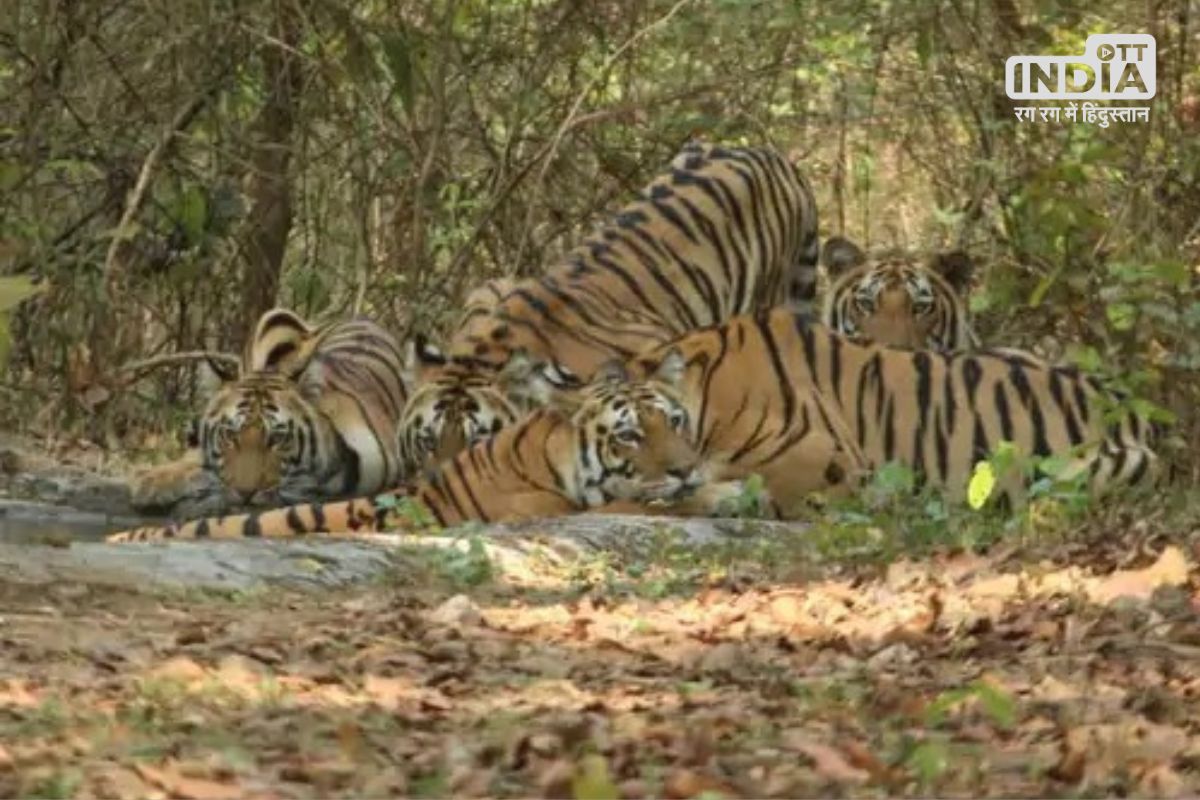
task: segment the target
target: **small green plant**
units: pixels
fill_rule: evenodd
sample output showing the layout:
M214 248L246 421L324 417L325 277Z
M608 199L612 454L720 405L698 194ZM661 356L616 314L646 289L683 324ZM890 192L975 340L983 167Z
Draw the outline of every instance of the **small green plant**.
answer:
M385 530L417 530L434 529L438 527L436 521L431 513L418 499L386 492L375 497L373 501L376 509L386 513Z
M762 477L754 473L742 482L740 493L735 497L723 499L718 505L718 516L747 519L761 518L768 510L769 500Z
M76 769L56 769L37 781L31 789L30 796L55 800L74 797L82 781L82 773Z
M1016 724L1016 709L1015 702L1011 696L993 684L983 680L976 680L966 686L942 692L925 710L925 723L931 727L939 727L945 723L951 710L968 700L974 699L978 707L993 724L1005 730L1011 729Z
M435 565L440 575L456 587L476 587L489 583L494 579L495 569L483 539L478 535L473 534L466 537L466 550L459 549L457 540L454 547L436 550Z

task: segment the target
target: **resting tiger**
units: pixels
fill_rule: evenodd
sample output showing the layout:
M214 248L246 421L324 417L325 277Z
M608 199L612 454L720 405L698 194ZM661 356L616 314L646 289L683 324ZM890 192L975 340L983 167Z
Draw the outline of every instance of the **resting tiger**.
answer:
M691 330L744 313L789 302L802 307L814 300L819 247L816 206L810 186L793 165L773 149L687 145L637 199L540 277L518 282L500 299L492 313L470 315L453 335L445 354L428 344L418 348L414 392L401 425L399 449L408 469L416 469L499 429L542 401L540 396L512 391L522 382L501 368L522 350L534 364L549 361L558 365L545 379L563 386L588 377L602 364L614 358L623 359Z
M670 500L699 491L706 483L688 434L688 415L669 390L624 384L617 376L608 380L600 378L579 391L557 395L553 405L534 411L520 421L431 469L410 495L442 526L473 520L492 521L567 514L626 500ZM212 518L164 528L144 528L112 535L109 542L187 538L288 537L319 531L350 532L385 529L391 521L403 525L406 517L396 510L400 492L324 504L311 504L244 515ZM661 363L656 378L664 387L677 383L683 360L667 358Z
M806 317L780 309L697 331L628 362L629 385L660 389L683 404L695 425L690 432L704 462L704 472L714 483L737 481L759 473L778 517L800 516L814 492L845 494L876 468L893 461L909 466L923 484L945 489L951 499L962 498L976 463L987 458L1001 441L1009 441L1028 457L1060 456L1069 463L1061 478L1088 471L1090 487L1098 493L1113 484L1143 482L1158 474L1158 458L1153 448L1162 426L1118 408L1122 396L1072 367L1048 364L1017 350L946 353L857 344ZM677 383L662 387L658 365L681 358L686 365ZM1009 475L998 489L1014 502L1021 502L1022 482ZM692 508L689 513L710 513L712 508Z
M895 253L871 259L852 242L842 237L830 237L823 246L821 260L826 268L830 281L822 305L821 321L832 330L857 340L915 349L931 349L953 352L978 348L978 343L970 325L967 296L975 267L968 255L960 251L938 253L923 265L918 259Z
M236 373L213 365L224 382L201 413L197 426L197 458L146 473L133 488L137 503L143 507L165 507L199 477L218 484L228 504L276 504L370 492L394 485L401 474L395 444L397 426L407 398L403 352L394 338L379 326L365 319L335 322L314 328L290 310L274 309L260 317Z

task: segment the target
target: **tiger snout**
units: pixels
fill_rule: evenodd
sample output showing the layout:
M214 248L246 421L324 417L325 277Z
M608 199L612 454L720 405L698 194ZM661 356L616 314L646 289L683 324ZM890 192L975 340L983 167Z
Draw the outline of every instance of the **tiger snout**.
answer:
M245 504L260 502L270 503L275 497L279 486L281 473L281 459L274 449L268 445L260 430L254 426L243 431L236 445L228 447L223 454L221 476L231 495L238 501Z

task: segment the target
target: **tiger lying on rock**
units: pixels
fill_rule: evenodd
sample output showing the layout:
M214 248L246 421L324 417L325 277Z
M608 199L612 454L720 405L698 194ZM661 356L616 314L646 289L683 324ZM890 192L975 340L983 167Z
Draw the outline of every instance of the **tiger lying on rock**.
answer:
M219 492L229 504L274 504L368 493L395 485L401 474L396 447L396 430L407 399L403 352L392 335L371 321L359 319L313 327L289 310L273 309L259 319L236 372L213 365L224 382L209 401L196 423L197 452L174 464L151 469L134 481L133 498L137 507L163 508L199 487Z

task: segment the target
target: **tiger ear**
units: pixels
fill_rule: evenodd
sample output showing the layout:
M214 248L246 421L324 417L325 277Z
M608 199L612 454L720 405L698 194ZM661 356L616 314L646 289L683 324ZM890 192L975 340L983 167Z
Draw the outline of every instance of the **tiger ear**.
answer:
M530 408L546 406L551 404L558 389L551 380L547 372L549 365L533 358L523 349L518 349L512 353L497 373L496 382L504 395L521 407Z
M827 239L821 249L820 261L825 267L831 278L836 276L847 270L858 266L865 262L867 256L857 245L844 237L836 236Z
M630 380L629 374L621 360L613 359L602 364L596 371L593 376L593 382L608 383L624 383Z
M240 378L241 370L241 363L235 359L227 357L215 357L212 355L206 355L205 360L211 370L222 383L230 383L235 382Z
M932 260L932 268L944 277L951 286L960 294L965 294L969 288L974 275L975 268L974 263L968 254L960 250L936 254Z
M441 350L430 342L424 334L419 333L414 336L407 349L405 369L409 376L412 383L419 382L427 371L433 369L445 366L447 362L447 358Z
M273 308L262 315L256 324L251 337L246 345L244 359L247 372L271 371L293 377L303 370L311 356L310 348L305 347L314 330L306 321L293 311L285 308Z
M672 387L678 386L686 369L686 360L681 351L678 347L672 347L664 356L653 374L653 379L657 381Z

